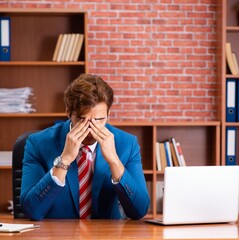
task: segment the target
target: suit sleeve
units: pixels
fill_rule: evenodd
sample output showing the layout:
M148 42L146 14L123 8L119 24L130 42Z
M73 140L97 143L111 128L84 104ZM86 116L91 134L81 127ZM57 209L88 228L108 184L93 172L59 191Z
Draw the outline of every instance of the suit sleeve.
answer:
M130 153L128 157L128 160L125 166L125 170L119 184L115 185L115 190L117 193L120 202L122 206L127 217L134 219L139 219L145 216L148 210L150 202L146 185L145 178L143 172L140 152L140 148L137 141L137 137L134 137L133 140Z
M57 197L63 188L57 185L52 178L48 169L46 165L41 162L41 156L38 150L38 144L35 142L34 144L34 138L30 137L27 141L25 148L23 163L22 174L21 194L20 199L21 208L26 216L33 220L38 220L42 219L51 207Z

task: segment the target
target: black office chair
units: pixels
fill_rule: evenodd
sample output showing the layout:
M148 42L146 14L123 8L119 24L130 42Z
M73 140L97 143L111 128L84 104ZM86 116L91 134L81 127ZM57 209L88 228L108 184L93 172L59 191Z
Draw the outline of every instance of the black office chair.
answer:
M17 219L25 218L25 217L20 207L20 192L21 188L22 172L22 162L24 154L24 149L27 138L33 133L38 131L30 131L32 132L27 132L19 136L16 141L13 147L12 160L12 180L13 200L13 206L14 218L19 218Z

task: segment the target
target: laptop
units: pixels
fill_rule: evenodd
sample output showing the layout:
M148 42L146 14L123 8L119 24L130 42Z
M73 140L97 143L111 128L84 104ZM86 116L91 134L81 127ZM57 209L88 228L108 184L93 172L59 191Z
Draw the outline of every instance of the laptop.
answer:
M151 223L163 225L190 224L217 223L235 222L238 218L239 177L239 166L189 166L185 167L169 167L165 168L164 178L163 211L162 219L147 219L144 221Z

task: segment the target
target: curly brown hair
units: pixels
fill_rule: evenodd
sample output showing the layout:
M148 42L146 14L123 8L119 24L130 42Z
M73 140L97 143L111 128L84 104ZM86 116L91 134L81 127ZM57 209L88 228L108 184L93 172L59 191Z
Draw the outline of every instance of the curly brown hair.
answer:
M106 103L107 107L107 113L112 105L114 96L113 89L100 77L95 75L87 74L82 74L73 81L73 82L69 84L64 93L64 101L66 109L71 117L73 112L77 112L77 115L81 115L86 113L97 104L102 102Z

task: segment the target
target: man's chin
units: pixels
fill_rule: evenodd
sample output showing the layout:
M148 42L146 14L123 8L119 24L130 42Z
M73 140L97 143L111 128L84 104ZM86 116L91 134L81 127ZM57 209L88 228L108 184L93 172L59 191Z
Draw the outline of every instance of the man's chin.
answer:
M87 136L82 143L84 145L91 145L95 143L97 141L91 136Z

